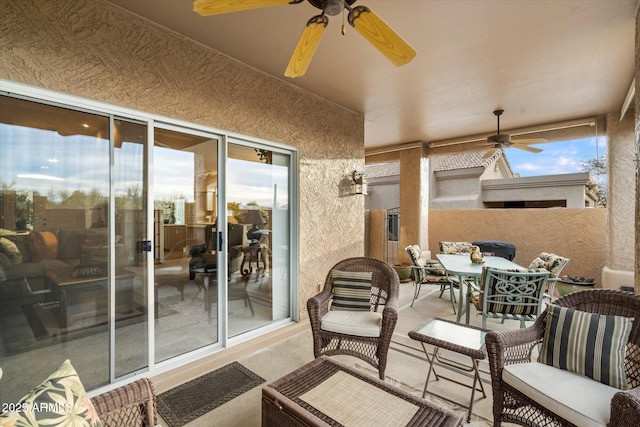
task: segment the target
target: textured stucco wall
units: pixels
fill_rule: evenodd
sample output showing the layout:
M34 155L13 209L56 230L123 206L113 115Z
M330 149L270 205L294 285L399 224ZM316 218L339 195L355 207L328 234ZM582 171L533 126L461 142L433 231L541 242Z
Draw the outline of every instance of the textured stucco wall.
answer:
M386 210L400 207L400 197L399 178L397 183L389 184L381 184L373 185L369 181L368 190L368 195L365 199L365 208L369 210Z
M300 205L300 266L299 299L301 312L306 312L305 301L313 294L331 266L340 259L364 254L363 196L349 196L347 176L354 170L364 170L364 118L297 88L282 80L276 79L128 13L101 0L0 0L0 78L114 104L290 145L299 149Z
M610 113L607 118L608 152L609 159L608 182L608 242L607 267L612 269L634 271L635 243L634 223L635 213L635 179L634 144L630 142L634 140L634 110L627 113L623 121L619 120L620 116L619 112Z
M599 288L600 284L601 271L606 261L606 209L492 209L490 210L431 210L429 218L429 248L433 254L439 253L438 241L502 240L512 242L516 247L515 262L526 267L541 252L552 252L572 259L561 273L573 276L595 277Z
M400 151L400 213L401 211L397 259L398 262L410 262L409 258L404 249L408 245L417 243L424 246L428 240L428 228L421 226L427 222L428 214L428 186L426 181L428 176L428 160L422 156L422 147Z

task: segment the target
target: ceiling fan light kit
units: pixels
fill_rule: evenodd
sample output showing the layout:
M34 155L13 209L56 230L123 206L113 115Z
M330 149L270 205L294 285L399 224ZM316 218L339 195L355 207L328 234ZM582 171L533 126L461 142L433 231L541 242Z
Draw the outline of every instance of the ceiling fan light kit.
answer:
M322 10L322 14L311 18L307 23L299 39L285 72L286 77L299 77L304 75L319 44L325 29L328 24L328 17L337 15L345 10L349 10L348 23L391 62L398 67L407 64L416 56L416 51L387 24L367 7L363 6L350 7L358 0L306 0L313 6ZM194 11L205 16L241 11L270 6L300 3L304 0L195 0L193 6ZM342 34L345 34L343 25Z
M324 0L322 7L324 13L330 16L335 16L342 12L345 6L344 4L344 0Z

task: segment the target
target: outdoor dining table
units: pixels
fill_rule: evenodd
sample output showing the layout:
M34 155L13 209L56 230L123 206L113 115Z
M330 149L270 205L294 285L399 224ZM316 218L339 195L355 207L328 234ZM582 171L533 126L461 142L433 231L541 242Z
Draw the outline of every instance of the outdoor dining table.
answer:
M463 313L466 313L465 322L468 326L470 319L470 295L472 287L465 280L471 280L479 290L477 284L482 272L484 266L495 268L508 269L525 269L525 267L519 265L502 257L490 256L484 256L484 262L481 264L473 264L468 253L461 254L437 254L436 256L448 274L457 276L459 280L459 291L457 317L458 324ZM466 283L467 291L463 291Z

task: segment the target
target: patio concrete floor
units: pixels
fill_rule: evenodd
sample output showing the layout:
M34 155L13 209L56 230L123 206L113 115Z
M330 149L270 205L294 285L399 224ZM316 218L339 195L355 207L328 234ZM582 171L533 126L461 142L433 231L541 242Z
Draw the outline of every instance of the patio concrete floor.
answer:
M262 387L313 360L312 339L307 320L295 328L298 332L280 341L244 355L239 355L235 359L265 379L265 383L224 404L212 411L185 425L189 427L220 426L261 426L261 391ZM447 292L439 299L439 288L435 286L424 286L413 307L410 306L414 288L413 281L400 284L400 306L399 320L394 332L393 340L389 353L386 380L410 391L420 396L424 387L428 366L420 343L409 338L408 332L433 317L456 320ZM487 395L485 399L480 392L476 392L470 426L483 426L491 425L492 416L491 411L492 400L488 365L485 359L480 364L481 375ZM459 402L469 402L471 389L446 380L435 381L432 374L428 390L442 395ZM369 365L359 359L348 356L334 356L339 360L377 376L377 372ZM499 320L489 319L487 327L491 329L515 329L519 327L519 321L506 321L503 325ZM469 384L472 379L467 374L445 371L441 367L436 371ZM470 325L481 326L481 319L472 305ZM468 364L469 358L445 351L447 357ZM466 417L466 408L449 404L450 408L458 411ZM163 392L164 385L159 384L158 393ZM161 426L167 426L163 419L159 419Z

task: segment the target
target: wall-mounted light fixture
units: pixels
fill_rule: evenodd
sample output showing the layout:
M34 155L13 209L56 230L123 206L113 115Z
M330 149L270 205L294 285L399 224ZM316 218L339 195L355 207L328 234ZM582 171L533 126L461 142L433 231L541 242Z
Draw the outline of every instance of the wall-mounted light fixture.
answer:
M367 195L367 183L362 172L354 171L352 172L353 190L353 194L360 194Z

